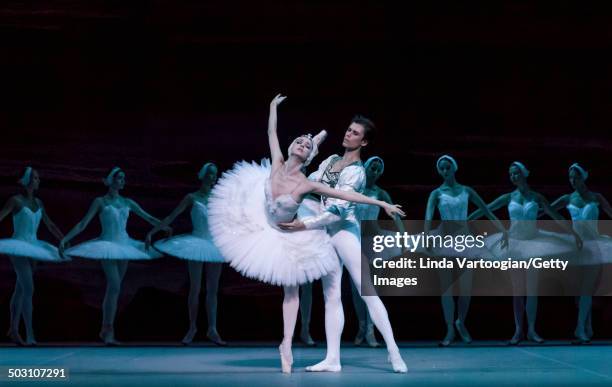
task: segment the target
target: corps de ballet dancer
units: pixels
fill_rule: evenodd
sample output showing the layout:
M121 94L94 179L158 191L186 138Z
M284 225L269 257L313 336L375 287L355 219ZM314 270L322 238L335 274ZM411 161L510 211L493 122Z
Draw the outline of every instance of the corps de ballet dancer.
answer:
M126 272L129 260L148 260L162 256L158 253L146 251L144 242L138 241L130 238L127 232L127 221L131 211L152 225L157 226L161 221L143 210L134 200L121 196L120 191L125 187L125 173L120 167L114 167L104 179L104 183L109 189L104 196L98 197L94 200L86 214L61 241L59 250L62 255L100 260L107 281L105 294L102 306L102 325L99 336L106 345L119 345L114 334L114 325L118 299L120 294L121 284ZM84 230L96 215L100 217L101 235L97 238L66 249L67 244Z
M578 260L577 264L582 266L584 270L581 274L581 293L578 299L578 314L577 323L574 334L579 343L589 343L593 335L592 320L592 293L600 266L609 261L612 251L612 238L599 234L598 225L600 209L612 218L612 208L610 204L602 194L590 191L586 183L589 173L579 163L574 163L569 168L569 182L574 191L560 197L550 204L556 210L566 208L572 219L573 228L583 240L584 244L583 253Z
M199 306L199 296L201 287L203 266L206 265L206 307L208 323L207 337L215 344L222 346L228 345L220 336L217 330L217 298L219 282L224 261L223 257L212 241L208 225L208 217L207 202L212 188L217 178L218 169L215 164L208 162L202 167L198 174L198 178L201 182L199 190L185 196L179 204L159 225L155 227L147 234L146 243L149 247L153 235L168 226L181 214L189 209L193 228L192 232L156 242L153 247L165 254L186 260L190 281L190 287L188 299L189 328L181 342L186 345L192 342L197 332L197 322Z
M34 333L32 322L33 306L32 301L34 289L33 278L34 261L53 262L63 261L56 247L37 238L37 232L42 219L51 234L59 240L63 239L63 234L49 217L41 200L35 196L41 180L37 171L30 166L26 167L18 181L25 192L11 197L0 211L0 222L11 213L13 217L13 237L5 239L0 239L0 254L9 257L16 274L15 288L10 301L10 325L7 335L12 341L18 345L32 346L37 344ZM19 333L21 319L23 318L27 340L23 341Z
M331 237L331 242L337 253L342 264L346 266L355 286L361 290L361 258L360 225L356 215L354 200L343 198L335 198L325 192L321 197L319 214L281 224L281 229L289 231L299 231L325 228ZM364 191L366 176L360 157L362 147L366 146L375 127L370 120L362 116L354 117L345 133L342 144L344 148L344 156L332 155L320 164L318 170L309 175L309 179L327 186L329 191L355 193ZM305 369L312 372L337 372L341 371L340 350L341 336L344 324L344 316L341 299L341 282L342 270L335 270L322 277L325 305L325 326L327 345L327 353L324 360ZM386 308L378 296L362 296L372 320L384 338L393 370L402 373L407 372L407 367L396 344Z
M260 164L243 162L236 163L232 170L225 172L213 189L208 205L210 230L216 245L232 267L245 276L271 284L284 286L283 310L284 337L279 349L283 373L290 373L293 361L291 349L299 304L299 285L313 281L326 275L340 271L339 260L329 237L323 228L296 232L282 231L277 225L282 222L289 222L295 218L303 197L312 192L381 206L392 216L397 213L403 215L402 211L395 206L363 196L355 192L335 191L324 185L308 180L302 172L303 166L309 164L317 152L318 145L325 135L324 131L313 138L308 135L298 136L289 147L286 161L280 147L277 132L277 106L286 98L279 94L271 101L268 125L268 137L272 163L265 160Z
M487 209L486 204L476 191L470 187L460 184L456 179L456 173L459 167L456 161L451 155L442 155L436 162L436 170L443 180L443 184L431 192L428 199L425 216L425 234L439 233L446 234L470 234L467 224L468 216L468 206L470 202L480 209L502 234L502 243L506 246L508 236L502 224L492 212ZM441 302L447 331L446 335L439 345L445 347L449 346L455 339L455 328L464 343L471 343L472 338L465 324L470 305L473 274L471 269L461 273L458 282L461 290L456 303L452 291L453 273L447 270L438 271L443 292L441 296ZM433 247L426 251L434 256L445 257L457 255L457 251L450 251L442 247ZM488 250L474 248L461 253L461 256L469 258L480 258L489 254ZM437 208L442 222L439 229L431 230L432 219ZM457 308L457 316L455 320L455 312Z
M495 234L488 236L485 240L486 245L491 249L495 258L502 259L509 257L516 259L528 259L532 257L552 257L559 256L564 257L574 253L582 247L582 240L574 230L563 222L564 218L555 210L551 207L544 196L532 190L526 181L530 172L523 163L514 160L509 167L510 181L517 187L514 191L502 195L487 205L488 209L493 212L502 207L507 206L510 222L508 249L501 249L498 242L499 236ZM525 312L527 316L527 340L537 343L545 342L536 332L538 275L537 270L530 270L526 273L511 275L512 284L515 294L513 298L513 305L515 325L515 332L509 344L514 346L525 338L524 329ZM542 230L537 227L537 219L539 209L543 210L547 215L558 222L563 229L574 236L576 246L569 242L566 235ZM469 220L475 220L482 216L482 210L477 210L469 216Z

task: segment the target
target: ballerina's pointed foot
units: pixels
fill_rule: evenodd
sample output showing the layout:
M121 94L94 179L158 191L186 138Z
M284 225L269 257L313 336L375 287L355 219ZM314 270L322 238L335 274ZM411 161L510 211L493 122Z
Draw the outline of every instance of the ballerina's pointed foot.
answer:
M388 360L392 365L393 371L396 373L406 373L408 369L400 354L398 353L396 354L391 354L388 356Z
M523 340L523 335L522 331L516 331L514 335L508 343L510 345L518 345L519 342Z
M279 348L279 352L281 361L281 367L282 373L289 374L292 372L292 368L293 360L292 353L290 345L288 347L282 344L277 348Z
M341 365L338 360L338 362L334 361L323 360L321 362L311 366L306 367L306 371L311 372L340 372L341 370Z
M316 346L316 342L315 342L307 331L302 331L300 335L300 339L302 342L304 344L308 346L312 347Z
M24 344L24 346L29 346L31 347L36 346L38 345L37 341L33 338L27 338Z
M7 333L7 337L10 338L12 342L19 346L23 346L26 344L25 343L19 334L16 330L9 329L9 330Z
M197 328L193 327L191 327L188 331L184 337L181 342L184 345L189 345L192 343L195 336L197 332Z
M216 330L212 331L208 331L207 334L207 338L213 342L215 344L219 346L227 346L227 342L223 340L222 339L219 334Z
M528 340L539 344L544 343L545 340L541 337L534 331L532 331L527 334L527 338Z
M451 326L448 327L447 333L445 337L438 345L441 347L447 347L454 341L455 335L454 328Z
M455 321L455 326L460 335L463 342L468 344L472 342L472 338L467 329L462 321L458 319L458 320Z
M99 336L103 342L106 346L117 346L121 345L121 343L115 339L113 330L111 329L104 329L100 331Z

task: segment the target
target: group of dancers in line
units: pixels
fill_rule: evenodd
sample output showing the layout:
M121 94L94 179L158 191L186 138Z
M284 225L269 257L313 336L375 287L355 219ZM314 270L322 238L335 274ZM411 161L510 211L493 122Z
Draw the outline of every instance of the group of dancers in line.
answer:
M405 232L399 218L405 214L376 183L385 169L381 157L372 157L362 164L360 151L367 146L375 128L370 120L362 116L354 117L345 133L342 144L344 154L328 156L308 178L303 172L316 155L326 133L299 136L290 145L285 159L277 135L277 106L286 98L278 94L270 104L268 131L270 158L259 163L238 162L217 181L217 166L206 162L199 172L200 188L184 197L177 207L163 220L150 215L134 201L119 194L125 184L125 172L118 167L113 168L103 181L109 192L94 200L84 217L65 236L50 219L41 200L35 196L40 180L36 169L27 166L18 181L25 191L10 198L0 212L0 221L12 213L14 232L12 239L0 239L0 254L8 256L16 272L16 286L10 302L10 325L8 336L18 345L36 345L32 325L32 260L59 262L76 257L100 260L107 282L102 308L103 313L100 337L106 345L115 345L114 324L118 298L129 260L150 260L164 254L186 260L190 281L188 304L190 326L182 341L188 345L195 337L202 273L205 265L206 283L207 338L219 345L225 345L216 328L217 290L223 262L227 262L243 275L271 284L283 286L283 339L279 347L282 371L290 374L292 367L292 343L302 291L302 341L313 345L309 332L312 281L322 279L325 304L326 357L314 366L306 367L308 371L341 371L340 342L344 321L340 290L342 267L346 267L353 283L354 302L359 320L359 331L354 343L377 346L373 325L377 327L385 342L393 372L406 372L407 368L395 341L386 308L378 296L361 297L361 233L359 220L377 220L381 207L394 219L399 231ZM590 191L585 182L589 173L577 163L569 167L569 179L574 191L550 203L527 184L529 170L521 162L513 162L509 167L510 180L517 188L487 205L473 189L458 183L455 176L459 166L453 157L444 154L436 161L436 168L444 182L430 194L425 215L425 232L430 232L436 207L442 220L458 221L467 227L467 221L486 215L501 232L487 238L487 248L500 257L555 256L582 249L584 244L592 242L607 249L612 243L596 229L600 208L612 218L612 207L602 195ZM449 291L442 295L442 308L448 332L439 345L447 346L454 342L456 331L465 343L472 340L465 324L471 297L464 295L455 300ZM544 341L536 332L537 296L517 297L513 301L516 330L510 344L516 344L525 338L537 342ZM567 228L567 235L538 230L533 222L515 222L507 231L493 212L506 205L511 221L534 220L543 213L558 221L563 219L558 210L567 208L575 226ZM593 334L591 320L591 296L580 296L575 336L582 342L588 342ZM189 209L193 228L191 233L151 242L159 231L171 232L170 224ZM131 211L154 226L144 241L133 240L127 233L127 221ZM98 238L69 247L69 243L98 215L102 231ZM58 248L36 237L41 219L59 242ZM537 276L513 278L514 287L537 287ZM471 288L471 275L463 274L459 281L462 288ZM19 329L23 318L27 339L20 338ZM363 230L365 235L380 234L384 229ZM432 255L446 256L449 252L433 249ZM468 202L478 209L468 216ZM316 200L310 193L321 195Z

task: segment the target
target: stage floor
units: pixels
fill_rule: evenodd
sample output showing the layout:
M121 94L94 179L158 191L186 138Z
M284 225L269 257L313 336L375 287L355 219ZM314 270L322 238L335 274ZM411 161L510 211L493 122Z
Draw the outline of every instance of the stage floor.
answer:
M404 385L413 386L585 386L612 386L612 345L608 342L597 342L583 346L562 345L553 342L542 345L508 347L499 342L476 342L468 346L460 345L448 348L437 348L434 343L403 344L401 350L409 368L408 374L393 374L387 361L385 349L356 348L347 343L342 349L343 370L339 373L306 373L304 367L320 360L324 355L324 347L306 348L299 346L294 347L294 373L288 376L281 373L277 348L269 343L234 343L229 347L223 348L206 345L183 347L163 345L132 345L118 348L104 347L96 345L63 347L59 345L51 345L34 348L0 347L0 368L4 374L7 366L65 367L69 369L69 382L43 382L35 384L101 386L131 385L136 386L284 386L352 386L381 385L387 387ZM0 385L33 385L31 381L7 382L5 373L0 379Z

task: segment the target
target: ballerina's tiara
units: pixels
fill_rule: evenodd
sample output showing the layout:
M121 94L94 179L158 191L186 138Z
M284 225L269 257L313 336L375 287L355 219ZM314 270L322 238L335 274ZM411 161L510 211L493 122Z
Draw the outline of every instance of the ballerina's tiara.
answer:
M579 163L575 162L569 167L569 171L571 171L573 169L577 170L581 175L584 181L585 180L587 179L589 175L587 171L581 166L580 167Z
M530 172L523 163L522 163L518 161L515 161L511 163L511 167L513 165L519 168L524 177L528 177L530 173Z
M458 169L458 165L456 161L452 156L446 154L439 157L436 163L436 167L439 172L440 170L440 164L443 160L447 160L448 161L452 164L454 172L456 172Z
M121 169L121 168L116 166L116 167L113 168L104 180L104 184L107 186L109 186L111 185L115 174L122 170Z

